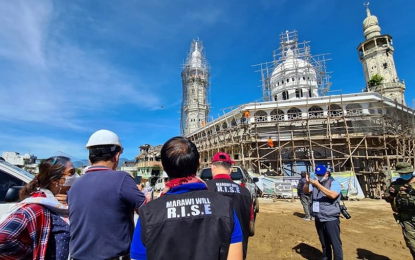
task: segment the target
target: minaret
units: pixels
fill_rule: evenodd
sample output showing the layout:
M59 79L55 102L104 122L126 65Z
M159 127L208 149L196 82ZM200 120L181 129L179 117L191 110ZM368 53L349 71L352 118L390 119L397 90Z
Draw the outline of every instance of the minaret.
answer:
M388 34L381 35L381 29L378 20L376 16L371 15L369 8L369 3L365 3L367 16L363 23L364 36L366 40L357 47L360 60L363 66L366 84L366 91L371 92L377 92L390 99L394 100L399 103L405 104L404 94L405 88L404 81L400 82L397 73L393 57L394 49L392 39L392 37Z
M204 54L202 41L197 40L193 40L190 49L186 62L183 67L182 76L183 95L181 113L181 134L185 136L202 127L206 124L209 111L209 107L207 99L207 95L209 86L209 67Z

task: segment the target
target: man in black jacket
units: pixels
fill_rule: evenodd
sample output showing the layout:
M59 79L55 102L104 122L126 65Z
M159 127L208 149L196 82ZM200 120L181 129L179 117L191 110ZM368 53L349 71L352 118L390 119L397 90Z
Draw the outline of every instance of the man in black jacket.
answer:
M131 258L140 260L167 259L178 259L185 260L189 259L208 260L217 259L226 260L242 260L242 246L243 236L239 222L235 212L232 207L232 200L213 192L208 191L205 183L200 179L196 177L200 157L195 144L183 137L174 137L167 141L161 149L161 157L163 168L169 177L169 181L159 198L148 203L140 208L139 214L140 218L137 223L131 248Z
M254 215L253 212L253 206L250 193L247 188L243 187L232 181L231 177L232 165L234 162L227 153L221 152L215 154L212 160L211 169L213 177L213 180L207 181L207 183L209 190L221 193L223 195L231 198L233 202L233 207L240 222L243 233L243 246L244 260L246 257L248 240L250 233L250 228L252 224Z

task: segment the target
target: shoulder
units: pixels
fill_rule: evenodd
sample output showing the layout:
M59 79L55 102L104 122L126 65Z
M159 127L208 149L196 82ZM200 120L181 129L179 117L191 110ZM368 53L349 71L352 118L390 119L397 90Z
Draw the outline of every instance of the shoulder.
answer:
M112 171L111 174L115 174L124 176L128 176L132 177L130 174L124 171Z
M244 195L249 195L250 197L250 193L248 189L247 188L240 185L239 185L241 193Z
M46 214L49 214L49 210L41 205L37 204L25 204L16 211L15 213L19 214L19 213L24 215L28 220L33 219L35 219Z
M213 179L209 180L205 181L205 182L207 185L211 185L216 183L218 179Z

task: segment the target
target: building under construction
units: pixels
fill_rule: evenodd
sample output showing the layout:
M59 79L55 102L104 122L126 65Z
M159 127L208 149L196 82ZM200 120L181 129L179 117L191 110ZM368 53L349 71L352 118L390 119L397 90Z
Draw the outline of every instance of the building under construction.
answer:
M205 57L202 41L195 40L191 43L191 47L186 61L183 67L182 77L183 93L181 111L181 134L186 135L204 126L207 120L209 112L208 94L209 90L209 66Z
M299 43L297 32L285 32L280 35L280 48L274 52L273 61L258 65L262 78L263 102L248 103L235 108L213 121L206 122L208 107L206 101L206 96L199 96L200 90L205 95L208 84L208 70L192 69L198 54L194 54L199 45L194 41L182 75L183 81L182 133L196 144L201 154L202 166L207 167L216 151L228 152L238 164L257 173L271 175L293 175L303 169L311 170L318 164L328 165L338 172L349 171L357 174L366 196L380 197L390 178L390 173L397 161L407 161L413 164L415 160L414 111L405 104L404 94L405 88L404 82L398 79L393 57L394 49L391 35L381 35L377 18L367 9L367 16L363 23L365 40L358 47L359 58L362 64L367 85L364 92L347 94L329 95L330 81L326 72L325 55L312 55L308 42ZM200 59L206 64L206 60L202 54ZM199 80L198 74L199 70L201 75Z

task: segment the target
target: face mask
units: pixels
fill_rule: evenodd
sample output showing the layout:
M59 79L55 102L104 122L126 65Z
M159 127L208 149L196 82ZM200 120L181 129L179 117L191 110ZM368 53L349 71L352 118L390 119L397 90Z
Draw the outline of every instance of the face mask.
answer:
M413 174L411 173L407 173L409 174L401 174L400 177L401 178L404 180L408 181L409 180L413 177Z
M65 183L62 185L67 187L70 186L68 187L72 186L72 185L78 177L78 176L76 173L71 176L67 176L65 179Z
M328 177L323 175L317 175L317 179L321 182L322 182L328 179Z

